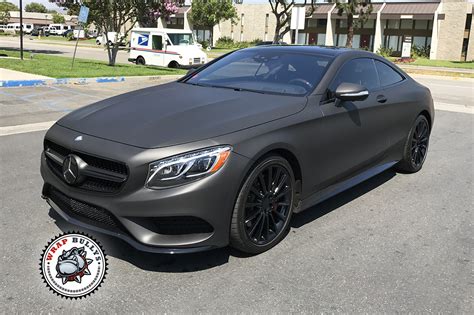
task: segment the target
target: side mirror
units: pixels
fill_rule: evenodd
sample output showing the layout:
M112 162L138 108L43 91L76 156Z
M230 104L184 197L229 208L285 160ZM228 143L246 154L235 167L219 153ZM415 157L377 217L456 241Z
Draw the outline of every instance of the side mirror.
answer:
M367 89L363 86L358 84L351 83L347 83L343 82L337 88L335 92L335 97L343 101L360 101L364 100L368 97L369 93Z

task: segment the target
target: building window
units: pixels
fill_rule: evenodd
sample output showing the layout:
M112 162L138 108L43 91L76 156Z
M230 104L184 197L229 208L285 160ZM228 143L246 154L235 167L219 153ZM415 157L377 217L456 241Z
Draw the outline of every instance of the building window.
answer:
M269 33L268 32L269 22L269 15L267 12L265 19L265 34Z
M327 24L327 20L325 19L317 19L317 27L323 27L325 28Z
M374 29L375 27L375 20L368 20L363 23L363 27L361 28L366 29Z
M339 22L339 27L342 28L347 28L347 20L343 19L340 19Z
M405 19L400 21L402 22L400 23L401 29L412 29L413 27L413 20L409 20Z
M317 45L325 45L326 35L327 34L318 34L317 37Z
M427 30L428 28L428 20L415 20L415 29L420 30Z
M308 18L307 21L307 28L316 28L318 24L318 20L313 18Z
M425 47L426 45L426 37L414 36L413 39L413 45L419 47Z
M400 20L387 20L387 29L399 29L400 27Z

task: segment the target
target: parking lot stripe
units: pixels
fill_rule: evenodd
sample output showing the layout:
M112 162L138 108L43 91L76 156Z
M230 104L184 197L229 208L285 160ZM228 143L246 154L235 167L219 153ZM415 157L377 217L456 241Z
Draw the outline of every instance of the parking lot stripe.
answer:
M0 136L4 136L25 133L39 131L46 130L50 128L56 121L49 121L47 122L35 123L18 125L12 126L8 126L0 127Z
M474 107L466 106L465 105L453 104L438 102L434 102L434 106L436 110L448 111L460 113L474 114Z

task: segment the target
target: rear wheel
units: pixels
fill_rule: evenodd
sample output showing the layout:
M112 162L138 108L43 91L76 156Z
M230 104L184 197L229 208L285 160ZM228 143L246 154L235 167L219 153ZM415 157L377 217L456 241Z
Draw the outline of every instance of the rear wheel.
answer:
M293 172L289 163L283 158L279 156L270 156L259 163L251 172L245 181L240 191L235 205L231 224L230 239L231 246L246 253L255 254L263 252L271 248L283 239L289 226L290 221L293 209L293 203L295 192L295 181Z
M171 61L168 66L170 68L174 68L176 69L180 67L179 63L175 61Z
M429 123L427 119L423 114L417 117L412 128L409 133L404 147L403 158L396 166L396 169L403 172L411 173L415 173L421 169L426 158L427 153L429 144L430 128Z
M145 60L142 56L138 56L136 60L136 64L139 65L144 65L146 64Z

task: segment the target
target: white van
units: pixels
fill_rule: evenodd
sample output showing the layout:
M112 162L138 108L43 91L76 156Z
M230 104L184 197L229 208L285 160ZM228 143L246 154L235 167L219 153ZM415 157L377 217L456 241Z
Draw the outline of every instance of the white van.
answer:
M61 35L66 31L73 28L71 27L73 26L62 24L49 24L48 29L49 27L49 33L53 35Z
M10 23L6 25L6 30L16 31L20 31L20 23ZM33 24L27 24L23 23L23 32L27 34L30 34L32 31L34 27Z
M107 38L108 37L109 46L115 43L117 39L119 40L123 40L124 38L124 34L120 33L117 37L117 33L115 32L107 32L107 37L105 34L102 34L97 37L96 38L96 44L99 45L105 45L107 42Z
M129 61L141 65L151 65L175 68L189 68L201 65L207 63L207 56L198 46L193 36L192 31L173 29L143 28L136 28L131 31L130 50L130 56Z

